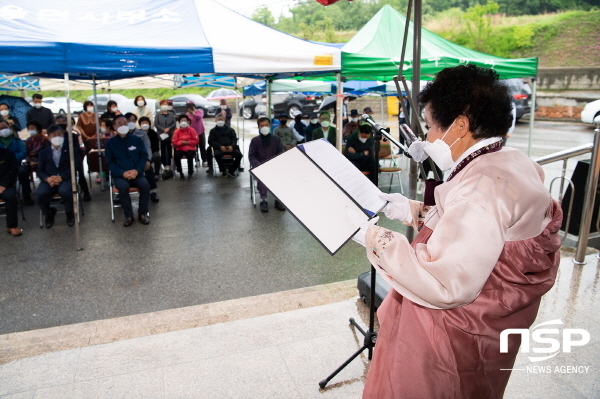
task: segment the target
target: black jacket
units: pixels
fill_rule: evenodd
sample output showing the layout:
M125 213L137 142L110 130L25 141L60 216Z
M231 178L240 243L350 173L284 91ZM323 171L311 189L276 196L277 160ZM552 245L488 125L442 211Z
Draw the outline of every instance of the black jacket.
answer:
M367 157L374 158L373 146L374 140L372 136L364 143L361 142L358 137L358 133L356 132L347 137L346 146L344 151L344 155L351 161L359 161ZM355 153L348 152L349 148L352 148L357 152ZM363 151L369 151L369 155L365 155Z
M51 110L42 106L42 107L38 109L33 107L27 111L27 123L28 123L34 120L38 121L42 125L42 129L46 129L50 126L55 124L54 116Z
M18 169L19 165L16 158L14 153L9 150L4 148L0 148L0 186L7 188L9 187L13 187L16 183L18 173Z
M107 162L111 173L113 177L122 177L124 172L135 169L138 173L138 175L143 176L146 161L152 157L147 154L146 148L141 138L131 134L128 134L124 137L117 135L111 138L106 142L105 149Z
M160 151L160 140L158 136L158 134L155 130L150 128L150 129L146 131L151 144L151 149L152 153L155 153ZM149 158L151 158L152 154L149 154Z
M216 126L210 130L208 141L209 146L213 147L215 150L219 150L221 146L237 146L237 137L235 132L232 128L224 126L220 128L221 127Z
M44 181L49 177L59 175L64 180L70 180L71 178L70 160L68 143L65 139L65 142L61 148L61 154L58 167L55 164L52 155L53 147L51 146L41 151L40 151L38 159L37 173L41 180ZM74 152L75 170L77 170L80 163L79 151L75 148Z

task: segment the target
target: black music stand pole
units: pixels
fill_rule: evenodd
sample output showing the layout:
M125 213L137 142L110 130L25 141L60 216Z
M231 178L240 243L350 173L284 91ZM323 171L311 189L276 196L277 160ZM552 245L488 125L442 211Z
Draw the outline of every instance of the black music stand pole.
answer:
M370 308L369 317L369 327L367 331L363 330L353 318L349 319L350 324L356 328L364 337L363 346L359 349L339 367L325 379L319 382L320 389L323 389L328 383L333 378L357 357L366 349L368 350L368 359L371 360L373 355L373 349L376 343L377 333L374 329L375 303L376 269L371 264ZM375 174L373 182L378 187L379 161L380 142L382 138L381 132L377 129L373 129L374 133L374 146L375 170L370 172Z

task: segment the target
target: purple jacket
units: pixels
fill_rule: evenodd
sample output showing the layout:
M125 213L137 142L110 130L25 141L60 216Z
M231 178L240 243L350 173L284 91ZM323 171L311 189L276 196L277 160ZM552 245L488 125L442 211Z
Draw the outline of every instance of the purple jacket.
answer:
M191 126L197 133L199 135L203 134L205 132L205 128L203 122L203 111L200 109L196 109L193 114L187 113L188 117L189 117L191 122Z
M252 139L250 143L248 155L251 167L255 167L284 152L282 143L279 137L272 135L264 136L260 135ZM268 141L268 145L264 144Z

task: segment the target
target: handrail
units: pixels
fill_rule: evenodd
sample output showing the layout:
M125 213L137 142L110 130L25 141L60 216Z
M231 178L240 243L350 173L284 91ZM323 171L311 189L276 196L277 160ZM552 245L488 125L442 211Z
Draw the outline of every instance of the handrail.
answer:
M554 162L562 160L566 160L572 157L583 155L587 153L591 153L593 150L593 143L589 143L584 145L583 145L544 156L535 160L538 164L543 165Z

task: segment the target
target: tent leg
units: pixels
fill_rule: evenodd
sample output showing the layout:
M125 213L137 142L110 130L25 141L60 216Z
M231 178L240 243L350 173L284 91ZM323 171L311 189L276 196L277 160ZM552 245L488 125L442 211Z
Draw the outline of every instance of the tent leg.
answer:
M536 98L537 80L535 76L532 80L533 89L532 87L532 102L530 110L529 129L528 142L528 146L527 153L528 157L531 157L532 137L534 125L535 106L536 102Z
M74 154L74 143L72 129L70 103L69 73L64 73L65 89L65 93L67 104L67 137L69 149L71 180L71 186L73 198L73 208L76 220L75 224L76 246L78 251L83 250L80 243L79 221L79 198L76 177Z
M381 117L380 125L381 124L383 127L385 119L384 118L384 102L383 100L384 96L385 95L381 94L380 99Z
M244 132L241 132L239 128L239 107L238 98L236 94L235 101L236 122L236 126L238 133L238 135L242 134L242 147L241 151L242 153L242 157L244 156L245 136ZM237 91L237 78L234 77L234 90Z
M101 191L105 191L105 185L104 180L102 177L103 170L102 169L102 152L100 151L101 147L101 141L99 129L100 124L99 119L97 105L98 104L97 97L97 85L95 76L93 76L93 89L94 103L95 119L96 125L97 147L100 155L98 159L99 163L99 167L101 183Z
M272 78L267 78L266 85L267 83L267 119L268 117L270 121L272 117L271 112L271 92Z
M343 119L342 115L343 101L343 91L341 71L336 74L337 87L336 102L336 143L334 143L338 151L342 152L342 137Z

